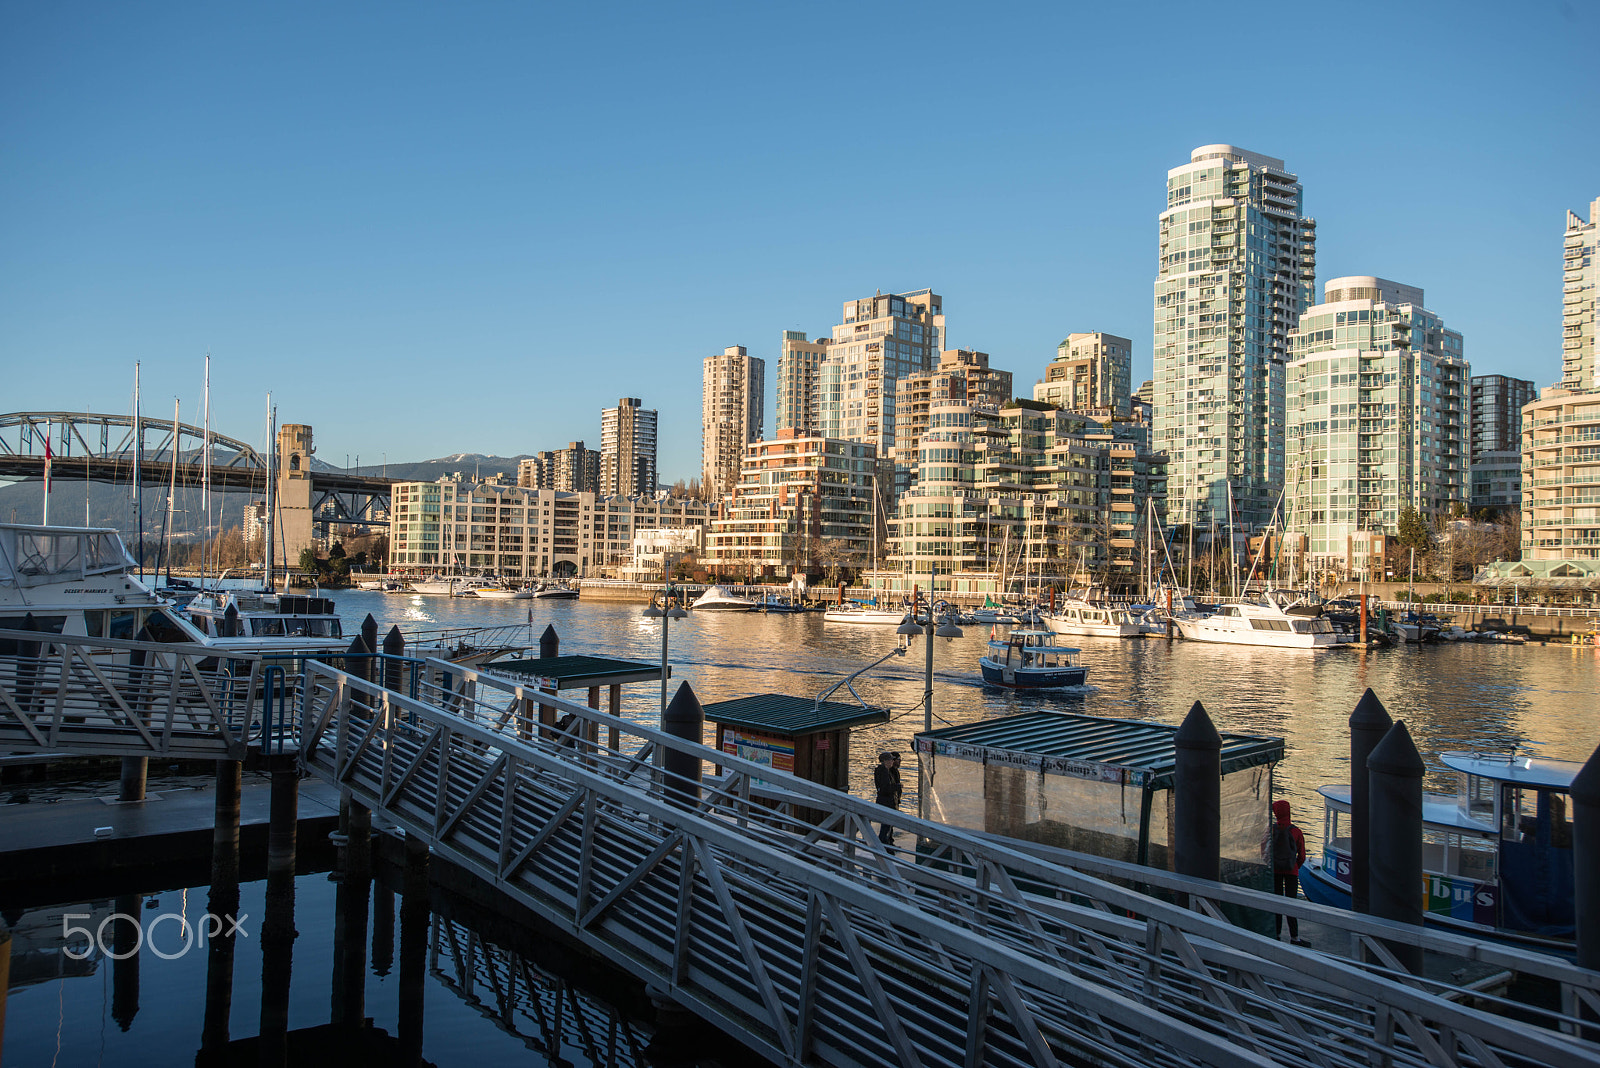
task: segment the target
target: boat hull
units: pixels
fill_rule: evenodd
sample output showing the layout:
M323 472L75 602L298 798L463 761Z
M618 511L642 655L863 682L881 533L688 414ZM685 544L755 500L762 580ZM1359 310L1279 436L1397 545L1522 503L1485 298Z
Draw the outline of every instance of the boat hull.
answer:
M1086 682L1088 668L1081 666L1057 668L1033 668L1023 667L1010 669L984 656L979 662L983 679L986 684L1021 690L1030 689L1058 689L1082 687Z
M1289 631L1261 631L1213 623L1205 619L1185 619L1175 616L1173 621L1182 637L1189 641L1271 648L1298 649L1321 649L1332 648L1340 644L1337 633L1300 633Z

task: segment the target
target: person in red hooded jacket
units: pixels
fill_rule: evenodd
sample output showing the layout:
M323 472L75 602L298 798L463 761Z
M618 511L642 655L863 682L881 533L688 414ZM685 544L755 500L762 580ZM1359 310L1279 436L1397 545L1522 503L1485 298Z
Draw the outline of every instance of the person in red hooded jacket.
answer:
M1291 809L1288 801L1279 799L1270 806L1274 819L1267 837L1265 852L1273 872L1274 893L1292 898L1299 897L1298 872L1306 857L1305 843L1302 832L1291 820ZM1297 918L1291 915L1288 920L1291 943L1308 946L1309 942L1299 939ZM1279 913L1275 918L1275 937L1281 937L1283 916Z

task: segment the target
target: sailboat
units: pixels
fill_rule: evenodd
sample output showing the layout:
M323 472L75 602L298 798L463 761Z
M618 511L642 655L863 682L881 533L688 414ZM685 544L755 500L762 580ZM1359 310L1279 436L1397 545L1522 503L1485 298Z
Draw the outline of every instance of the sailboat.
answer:
M843 585L841 585L841 602L824 610L824 622L896 626L905 620L907 613L904 608L860 604L852 602L847 605L842 598ZM871 543L871 560L872 570L876 571L877 553L877 488L875 478L872 487L873 513Z

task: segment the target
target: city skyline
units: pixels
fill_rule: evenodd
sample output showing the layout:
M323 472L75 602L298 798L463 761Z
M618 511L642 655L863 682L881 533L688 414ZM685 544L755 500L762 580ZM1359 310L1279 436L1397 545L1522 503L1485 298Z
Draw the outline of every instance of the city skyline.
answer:
M946 8L903 30L921 48L961 42L970 77L926 87L941 132L937 154L856 159L848 174L808 157L853 105L896 93L894 81L826 53L837 20L819 14L788 27L785 48L815 59L803 84L761 73L775 16L687 19L647 16L590 43L591 24L575 13L454 19L421 13L374 19L331 11L306 35L306 20L175 8L156 13L9 11L0 79L11 162L0 177L0 359L9 369L6 410L126 410L138 359L149 412L182 395L185 419L198 421L202 356L213 352L213 426L248 441L265 438L264 392L273 390L281 420L315 424L324 460L415 461L462 451L519 455L598 438L597 412L626 391L661 412L659 476L668 483L698 470L698 361L732 342L775 367L785 329L826 336L843 299L931 288L945 297L951 326L944 347L989 351L1026 396L1068 331L1107 331L1133 341L1133 385L1152 377L1149 297L1157 253L1149 221L1164 207L1162 176L1197 145L1230 142L1286 160L1305 185L1305 212L1318 220L1318 277L1368 271L1421 286L1473 342L1473 371L1556 382L1561 372L1560 240L1567 211L1588 215L1600 151L1580 130L1593 98L1571 92L1560 69L1597 18L1590 9L1536 9L1503 26L1483 7L1459 9L1450 27L1417 10L1386 13L1393 33L1426 39L1439 59L1428 82L1382 108L1430 130L1429 152L1396 166L1350 147L1354 84L1385 69L1356 26L1316 22L1325 53L1292 61L1304 88L1291 99L1173 110L1153 70L1109 81L1055 61L1048 41L1063 32L1113 38L1138 32L1132 16L1031 10L983 20ZM437 384L469 387L481 377L507 415L409 419L408 409ZM725 54L752 85L738 95L683 60ZM851 236L878 196L893 204L894 236L876 243ZM732 153L743 165L707 178L704 153ZM1224 35L1199 20L1184 24L1201 50ZM530 47L550 61L529 75L515 59ZM1250 59L1267 78L1292 62L1263 55ZM1112 149L1085 166L1080 147L1098 139ZM1517 197L1500 196L1511 165L1520 171Z

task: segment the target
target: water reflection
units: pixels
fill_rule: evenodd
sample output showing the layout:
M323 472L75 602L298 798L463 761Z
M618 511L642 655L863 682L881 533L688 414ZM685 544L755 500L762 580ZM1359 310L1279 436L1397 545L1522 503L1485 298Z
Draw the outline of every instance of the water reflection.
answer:
M108 900L5 910L13 929L12 975L3 1051L4 1064L61 1066L84 1064L221 1066L282 1064L469 1065L515 1061L588 1068L664 1063L649 1053L657 1038L644 990L633 981L561 948L527 916L512 918L430 886L427 853L417 852L372 879L306 874L215 888L207 895L183 890L119 895ZM237 936L183 939L176 920L152 924L157 917L176 913L198 930L204 919L190 904L202 901L241 919ZM729 1045L697 1034L698 1041L726 1057ZM64 939L62 919L89 932ZM398 925L398 979L391 973ZM141 927L112 916L141 916Z
M1050 695L1018 694L981 686L976 666L991 629L968 626L964 638L935 640L936 726L1043 708L1177 724L1195 700L1203 701L1219 729L1283 736L1288 756L1277 772L1278 792L1289 799L1314 845L1320 830L1319 784L1348 781L1347 719L1365 688L1372 687L1395 719L1403 719L1435 771L1429 788L1452 786L1432 756L1448 749L1507 750L1514 745L1550 757L1584 761L1600 741L1600 726L1589 711L1600 670L1600 648L1457 644L1375 650L1342 649L1317 653L1134 639L1075 638L1090 669L1090 693ZM892 629L823 623L820 614L786 615L707 613L675 622L669 639L674 680L689 680L704 702L763 692L813 695L886 652L897 643ZM641 618L642 605L596 601L483 601L475 598L411 597L351 591L338 594L339 609L352 626L370 611L384 628L396 622L491 626L529 618L532 639L552 623L562 638L562 650L657 662L660 655L660 621ZM856 684L865 699L892 709L892 721L856 733L851 792L871 798L871 752L905 747L922 724L922 651L920 644L903 659L893 659ZM659 693L644 685L624 689L623 715L654 724Z

